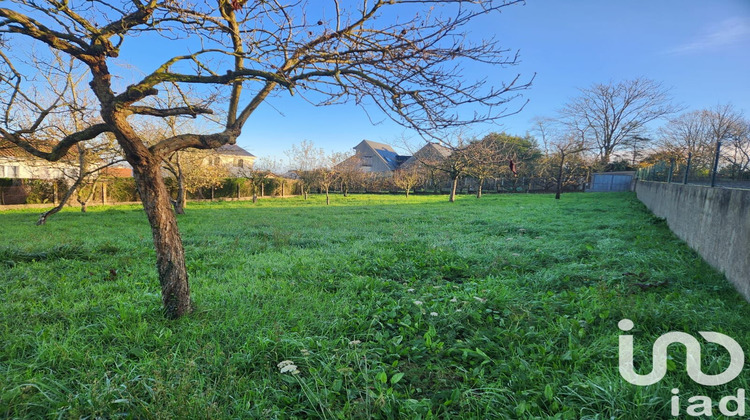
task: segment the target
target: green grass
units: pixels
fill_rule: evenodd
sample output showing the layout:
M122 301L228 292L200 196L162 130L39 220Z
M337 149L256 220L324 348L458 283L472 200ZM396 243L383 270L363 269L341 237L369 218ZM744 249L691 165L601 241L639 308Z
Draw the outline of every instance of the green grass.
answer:
M670 389L679 387L683 414L690 395L711 395L716 408L720 397L749 386L747 373L723 386L708 388L693 383L684 371L684 349L671 348L670 371L659 384L638 388L618 376L618 320L630 317L635 323L636 360L641 374L650 370L651 346L657 336L672 330L724 332L750 350L750 307L725 280L673 235L663 221L650 215L632 194L567 194L558 202L549 195L508 195L460 198L453 204L439 196L334 196L332 206L324 206L324 198L273 200L191 204L179 221L185 245L195 313L174 322L162 318L150 231L144 214L137 206L95 207L87 214L63 211L41 227L34 226L37 210L2 212L0 221L0 417L21 418L549 418L669 418ZM726 352L704 343L704 371L717 374L727 366ZM293 360L300 374L280 373L277 363Z

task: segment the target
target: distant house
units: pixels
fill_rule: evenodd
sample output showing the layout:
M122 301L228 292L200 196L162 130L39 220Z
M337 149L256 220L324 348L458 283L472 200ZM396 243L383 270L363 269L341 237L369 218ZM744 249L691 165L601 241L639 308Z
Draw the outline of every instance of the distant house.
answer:
M361 170L365 172L385 175L389 175L402 164L410 158L410 156L404 156L397 154L390 145L367 140L364 140L354 147L355 155L352 159L356 159Z
M21 179L31 179L50 180L64 177L63 171L69 174L73 173L77 173L77 166L60 161L56 162L50 162L32 155L28 153L16 146L0 142L0 178Z
M252 169L256 157L241 147L240 146L227 144L215 149L214 152L204 159L204 165L222 165L227 168L231 175L236 176L241 175L245 170Z
M428 143L417 151L402 164L400 168L407 169L411 168L421 163L437 163L451 155L451 150L443 146L436 143Z

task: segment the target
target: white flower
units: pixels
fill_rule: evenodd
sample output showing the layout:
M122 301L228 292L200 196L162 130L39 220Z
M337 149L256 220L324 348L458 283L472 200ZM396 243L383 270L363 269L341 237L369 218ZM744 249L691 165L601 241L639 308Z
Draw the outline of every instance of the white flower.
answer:
M424 303L422 301L416 300L412 302L414 303L414 304L418 306L420 306Z
M456 312L462 312L462 309L456 309L455 313Z
M353 340L349 342L350 347L351 346L355 346L362 343L361 342L360 340Z
M303 356L305 356L305 357L310 355L310 354L309 350L305 349L301 349L300 351Z
M457 297L456 299L455 297L451 299L450 302L455 303L457 303L458 302Z
M516 257L519 257L522 256L518 253L512 253L512 255Z
M475 295L474 299L482 303L485 303L487 299L479 297L476 297Z
M438 316L438 313L436 312L431 312L430 315L432 316L436 316L434 317Z
M412 288L410 288L406 290L408 291L406 292L413 292L416 290Z
M436 285L432 287L435 289L438 289L442 287L440 285Z
M292 364L293 365L288 365L281 368L280 371L282 373L291 373L293 374L298 373L297 366Z
M296 375L300 373L297 367L292 360L286 360L277 364L277 366L280 370L280 373L284 374L285 373L289 373L293 375Z

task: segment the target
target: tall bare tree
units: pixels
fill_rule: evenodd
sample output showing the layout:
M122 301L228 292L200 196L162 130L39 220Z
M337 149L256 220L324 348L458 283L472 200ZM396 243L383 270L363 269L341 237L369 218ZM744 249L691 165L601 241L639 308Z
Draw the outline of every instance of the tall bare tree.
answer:
M611 155L627 144L629 140L636 136L643 137L649 123L679 111L680 108L672 104L669 90L663 87L661 83L646 78L637 78L616 83L595 84L588 88L580 89L580 95L567 103L561 111L563 120L570 126L572 131L583 132L586 136L587 146L597 151L601 166L609 163Z
M211 149L235 142L252 113L272 95L298 95L320 105L351 102L377 108L394 120L426 136L453 127L496 119L506 115L509 102L528 86L517 77L493 87L484 79L471 81L462 70L468 62L491 66L514 64L517 56L492 40L481 40L467 25L520 0L470 2L464 1L363 0L344 4L340 1L316 2L314 7L304 2L205 0L166 1L150 0L70 2L59 0L7 0L0 7L0 32L4 46L0 55L0 136L38 157L53 161L61 159L74 145L108 132L114 135L131 167L152 230L165 315L174 319L191 311L190 297L183 245L161 169L163 157L183 148ZM33 138L46 128L47 117L61 109L60 101L35 94L45 89L33 75L36 70L21 65L27 52L44 53L44 48L62 52L86 67L102 119L41 148L34 146ZM223 103L227 116L222 125L207 133L182 133L149 145L134 130L135 116L162 118L178 115L197 117L210 114L222 103L209 108L205 97L166 108L150 105L149 99L163 94L166 83L180 86L201 85L207 96L217 89L226 99ZM149 61L159 63L144 70L142 77L123 74L124 67L112 63L122 52L149 51ZM148 46L156 36L171 40L171 47L154 50ZM28 125L16 113L31 114Z
M690 155L692 169L709 169L713 156L713 147L710 130L709 113L704 110L698 110L684 113L670 120L659 130L660 136L657 142L658 150L663 152L664 156L679 162L685 162Z
M741 176L750 177L750 121L744 118L736 124L735 128L731 133L724 146L722 156L729 165L729 169L730 175L734 178Z
M712 167L718 142L722 142L721 157L735 169L747 169L749 152L746 144L747 132L747 122L740 111L727 104L685 113L669 121L660 131L661 135L659 146L660 150L665 156L682 161L686 160L687 156L691 155L691 167L706 172Z

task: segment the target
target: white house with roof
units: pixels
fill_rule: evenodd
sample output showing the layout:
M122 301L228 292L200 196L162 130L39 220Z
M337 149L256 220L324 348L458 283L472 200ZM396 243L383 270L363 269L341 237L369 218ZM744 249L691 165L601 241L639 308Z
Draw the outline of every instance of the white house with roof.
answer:
M69 174L74 173L78 170L76 166L62 161L52 162L38 158L24 151L21 148L4 143L0 145L0 178L21 179L38 179L47 180L63 178L63 171Z
M410 157L400 155L389 145L368 140L364 140L354 147L355 155L353 158L358 160L361 170L364 172L389 175Z
M242 175L244 171L252 169L256 157L240 146L227 144L213 150L211 154L204 159L204 165L221 165L227 168L231 175L236 176Z

